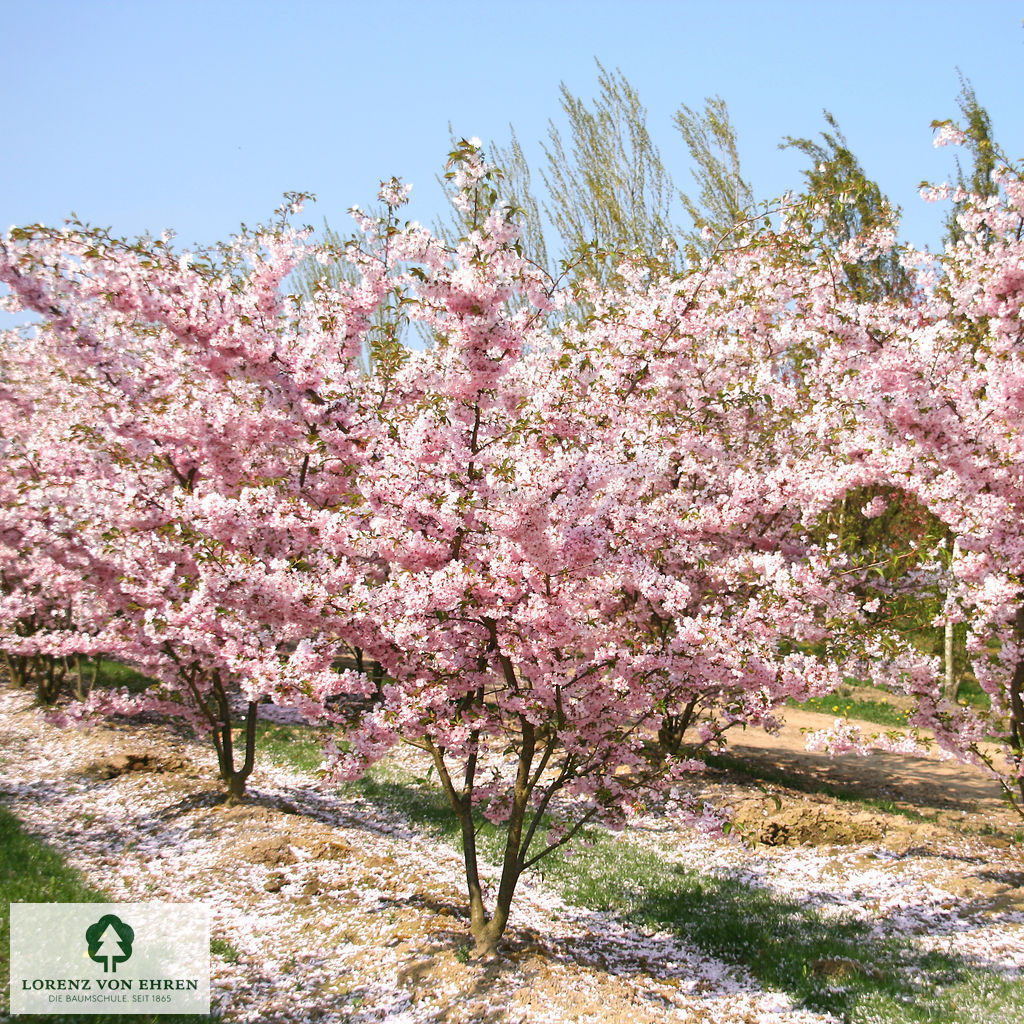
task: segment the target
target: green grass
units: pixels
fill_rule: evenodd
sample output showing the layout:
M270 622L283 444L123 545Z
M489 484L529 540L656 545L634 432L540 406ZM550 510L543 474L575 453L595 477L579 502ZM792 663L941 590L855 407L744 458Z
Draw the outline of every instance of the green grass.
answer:
M75 870L67 866L60 854L42 842L26 834L17 818L0 805L0 894L5 905L14 902L103 902L108 899L104 894L89 887ZM9 947L9 919L5 912L0 933L0 954L5 956Z
M849 676L844 678L844 684L833 694L809 699L820 703L822 709L827 713L831 713L834 705L842 705L848 702L854 704L891 704L888 698L893 692L887 685L873 683L869 680L862 680ZM967 673L961 677L958 692L958 701L986 710L990 707L990 698L981 688L973 674ZM851 691L855 689L862 691L868 690L878 694L878 698L868 697L863 699L855 697ZM805 706L812 710L809 703L805 702L801 705L791 701L791 706ZM837 697L844 698L838 701Z
M88 885L77 871L70 867L56 850L25 832L18 819L0 804L0 905L3 911L0 921L0 971L3 977L3 1003L0 1013L6 1017L9 1011L10 904L15 902L50 903L98 903L111 902L108 895ZM20 1015L8 1018L29 1021L44 1021L56 1024L188 1024L215 1019L204 1015L158 1014L62 1014ZM215 939L210 950L229 959L217 946ZM224 941L223 946L230 951L230 945Z
M848 916L827 915L798 901L726 877L708 876L667 862L655 852L640 849L625 842L598 837L593 848L549 866L547 876L571 903L616 913L632 921L673 932L723 960L743 966L764 986L783 990L802 1005L854 1022L878 1020L896 1022L942 1021L946 1024L987 1024L1015 1020L1024 995L1024 982L1010 982L966 965L956 957L938 953L918 954L906 940L873 938L869 926ZM843 963L847 976L830 980L825 975L828 961Z
M960 702L965 703L984 709L990 708L990 698L981 688L972 675L962 680L958 692L958 698Z
M275 764L283 767L315 772L323 764L323 746L320 732L309 726L294 725L283 725L261 721L257 725L257 751Z
M218 938L212 938L210 945L211 954L218 956L227 962L233 964L237 964L241 958L241 954L231 943L224 939Z
M909 712L882 701L848 698L833 695L829 696L813 697L801 702L791 699L786 702L788 706L801 708L808 711L848 718L853 718L891 727L904 727L908 724Z
M145 675L130 665L104 658L101 663L96 684L97 688L108 689L126 688L133 694L141 693L155 682L152 678Z

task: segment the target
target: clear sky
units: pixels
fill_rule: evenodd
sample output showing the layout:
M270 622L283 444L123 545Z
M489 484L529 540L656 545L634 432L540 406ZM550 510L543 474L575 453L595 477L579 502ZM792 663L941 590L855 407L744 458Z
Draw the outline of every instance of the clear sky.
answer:
M595 59L626 74L649 108L649 126L678 185L690 184L685 150L670 120L681 102L698 108L711 93L726 99L738 134L744 174L762 199L799 184L802 156L776 148L783 135L813 136L823 128L822 109L832 110L865 168L905 210L905 238L934 246L941 236L941 213L916 198L921 179L942 180L952 172L952 152L932 149L931 120L957 115L958 68L970 79L1010 157L1024 157L1024 3L995 0L956 2L905 0L761 0L631 0L515 0L499 4L482 0L31 0L0 0L5 101L0 108L0 225L58 222L70 212L126 235L174 227L182 243L211 242L270 216L285 190L309 190L320 196L307 219L348 231L347 207L371 204L380 180L395 174L415 185L410 216L431 224L444 202L435 179L447 155L449 121L457 134L504 142L511 122L537 165L549 118L559 119L559 83L586 99L597 91Z

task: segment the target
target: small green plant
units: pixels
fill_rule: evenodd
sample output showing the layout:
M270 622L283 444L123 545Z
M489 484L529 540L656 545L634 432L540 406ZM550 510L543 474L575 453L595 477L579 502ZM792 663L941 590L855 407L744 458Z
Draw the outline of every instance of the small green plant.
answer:
M211 954L218 956L230 964L237 964L240 960L241 955L237 949L227 940L219 938L212 938L210 944Z
M467 945L456 947L455 956L460 963L465 964L469 962L470 957L471 947Z

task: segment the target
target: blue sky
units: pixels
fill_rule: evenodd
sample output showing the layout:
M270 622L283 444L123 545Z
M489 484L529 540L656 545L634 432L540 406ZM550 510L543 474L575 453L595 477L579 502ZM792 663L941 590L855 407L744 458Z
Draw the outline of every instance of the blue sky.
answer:
M801 155L776 148L783 135L813 136L823 128L822 108L832 110L865 168L904 209L906 238L934 246L941 236L941 212L917 199L917 183L949 176L953 153L932 148L931 120L956 115L959 66L992 116L999 141L1013 158L1024 157L1024 4L992 0L745 2L520 0L516 2L264 0L0 0L5 36L5 102L0 109L0 227L35 222L57 223L70 212L126 235L174 227L182 244L214 241L269 216L285 190L309 190L320 196L308 219L348 230L347 207L370 204L380 180L395 174L415 185L410 216L431 224L444 203L435 180L447 153L449 121L457 134L504 142L511 122L537 165L549 118L559 119L559 83L587 99L597 91L595 59L626 74L649 108L649 126L678 185L690 184L685 150L670 121L681 101L698 108L714 92L726 99L738 134L744 173L762 199L800 183Z

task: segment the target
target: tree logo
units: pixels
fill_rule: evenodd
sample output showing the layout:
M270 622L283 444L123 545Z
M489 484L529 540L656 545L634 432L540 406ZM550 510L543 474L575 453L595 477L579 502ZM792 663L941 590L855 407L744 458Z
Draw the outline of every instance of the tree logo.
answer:
M115 915L109 914L102 917L85 931L89 958L104 965L104 973L110 972L115 973L117 964L127 961L132 956L132 945L135 935L134 930Z

